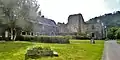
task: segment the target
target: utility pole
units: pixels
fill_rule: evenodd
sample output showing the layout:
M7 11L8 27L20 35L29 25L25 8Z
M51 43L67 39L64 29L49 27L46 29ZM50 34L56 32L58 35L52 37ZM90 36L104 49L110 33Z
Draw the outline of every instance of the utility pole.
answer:
M107 40L107 26L105 26L105 36Z

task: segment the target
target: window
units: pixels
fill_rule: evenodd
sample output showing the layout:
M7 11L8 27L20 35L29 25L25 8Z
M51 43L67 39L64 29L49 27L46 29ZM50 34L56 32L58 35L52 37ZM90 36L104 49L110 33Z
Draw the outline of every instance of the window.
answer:
M95 29L94 25L92 25L92 29Z

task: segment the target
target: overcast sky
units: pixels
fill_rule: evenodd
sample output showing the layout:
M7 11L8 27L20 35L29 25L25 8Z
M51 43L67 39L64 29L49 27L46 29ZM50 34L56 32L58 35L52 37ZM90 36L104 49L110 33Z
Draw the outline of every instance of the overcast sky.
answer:
M82 14L85 21L89 20L89 19L94 17L96 16L103 15L103 14L112 12L120 10L120 0L38 0L40 5L40 7L42 14L43 15L48 18L55 20L57 22L65 22L66 24L69 15L71 14L75 14L80 13Z

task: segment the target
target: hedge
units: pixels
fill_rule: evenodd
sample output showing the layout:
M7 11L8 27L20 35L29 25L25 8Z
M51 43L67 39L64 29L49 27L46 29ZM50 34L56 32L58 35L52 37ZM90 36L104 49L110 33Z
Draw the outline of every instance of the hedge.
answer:
M67 43L71 43L69 41L70 37L68 36L17 36L17 38L15 39L22 41L31 41L35 42L48 43L58 43L62 44Z
M72 37L73 39L77 39L81 40L90 39L89 37L77 35L73 35Z

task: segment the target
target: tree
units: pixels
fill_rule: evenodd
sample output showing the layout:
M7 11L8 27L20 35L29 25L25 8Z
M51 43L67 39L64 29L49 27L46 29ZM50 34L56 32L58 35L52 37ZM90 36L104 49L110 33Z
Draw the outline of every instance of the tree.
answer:
M98 19L99 20L102 21L108 28L111 27L109 28L118 26L119 28L120 24L120 11L117 11L113 13L109 13L96 17L92 18L87 22L92 23L96 23Z
M116 34L115 35L117 39L120 39L120 28L117 28L119 29L115 32Z
M11 36L11 40L15 40L17 33L18 30L22 28L23 27L16 26L16 21L20 19L27 20L33 20L34 17L33 16L32 18L30 13L32 12L36 13L39 7L39 5L38 5L36 0L0 0L0 2L1 2L3 6L3 11L5 12L3 12L5 15L5 17L4 17L6 21L8 28L9 31L10 29Z
M108 32L107 37L110 39L116 39L116 32L117 32L119 28L117 27L111 27L113 28L109 28L107 34Z

